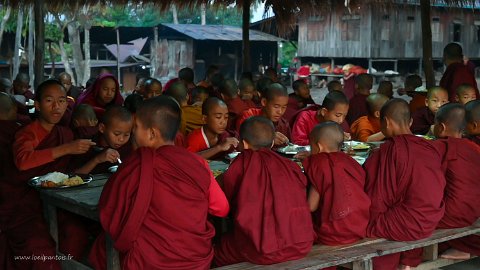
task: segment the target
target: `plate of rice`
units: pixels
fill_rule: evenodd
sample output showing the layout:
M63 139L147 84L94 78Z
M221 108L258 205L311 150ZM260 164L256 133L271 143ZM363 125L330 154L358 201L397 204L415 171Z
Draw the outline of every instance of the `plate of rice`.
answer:
M93 179L92 175L72 174L66 174L59 172L52 172L42 176L35 177L29 180L28 184L33 187L42 188L67 188L79 186L84 185L92 181Z

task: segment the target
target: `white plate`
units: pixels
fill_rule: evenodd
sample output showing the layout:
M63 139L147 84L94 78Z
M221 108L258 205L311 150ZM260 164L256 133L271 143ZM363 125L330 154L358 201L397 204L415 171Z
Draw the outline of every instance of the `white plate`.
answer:
M310 152L310 150L311 150L309 145L305 146L295 145L296 144L293 144L277 149L277 152L288 155L295 155L299 153L300 152L306 151Z
M81 177L84 183L79 185L73 186L68 186L64 185L53 187L43 187L41 186L42 180L41 181L42 176L35 177L31 179L28 181L28 185L32 186L32 187L49 189L60 188L60 189L67 188L71 188L81 186L90 183L93 179L92 175L88 174L87 175L79 174L68 174L70 178L76 176L77 176Z

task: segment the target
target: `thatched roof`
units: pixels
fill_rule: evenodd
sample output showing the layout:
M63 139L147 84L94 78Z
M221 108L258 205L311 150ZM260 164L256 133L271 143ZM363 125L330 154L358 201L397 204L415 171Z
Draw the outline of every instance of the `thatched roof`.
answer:
M37 1L42 1L47 5L48 9L59 10L63 8L77 8L87 4L90 5L105 4L125 5L129 3L136 4L140 9L143 4L153 4L161 10L166 11L174 4L179 8L195 8L202 3L208 2L216 6L228 6L234 4L241 8L244 1L256 2L260 2L264 3L265 9L264 15L275 15L278 31L280 33L287 33L292 30L299 16L309 16L320 12L324 12L336 8L350 8L365 4L374 5L388 9L398 5L419 5L420 0L112 0L108 1L102 0L52 0L48 1L44 0L0 0L1 4L15 6L32 4ZM444 5L450 7L473 7L478 8L480 5L480 1L470 0L431 0L432 5Z

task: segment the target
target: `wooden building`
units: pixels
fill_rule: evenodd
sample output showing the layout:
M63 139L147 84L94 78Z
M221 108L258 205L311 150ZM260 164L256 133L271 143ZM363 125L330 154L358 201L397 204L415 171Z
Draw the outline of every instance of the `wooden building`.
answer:
M420 7L415 1L410 1L411 4L399 4L392 8L387 9L381 8L377 5L365 5L349 8L339 8L332 12L299 19L298 56L304 59L327 58L334 62L353 60L367 60L369 67L375 67L375 61L388 61L392 63L388 68L396 70L398 62L409 62L417 72L421 72L422 42ZM441 66L442 55L444 46L450 42L458 42L463 46L464 54L472 59L480 59L480 8L451 8L439 5L433 5L431 14L432 18L431 25L432 29L433 57L437 62L437 66Z

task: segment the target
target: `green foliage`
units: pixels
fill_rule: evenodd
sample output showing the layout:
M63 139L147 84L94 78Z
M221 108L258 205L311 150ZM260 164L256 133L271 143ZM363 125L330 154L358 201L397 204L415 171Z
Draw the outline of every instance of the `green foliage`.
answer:
M292 61L296 56L297 52L297 47L296 42L283 42L282 45L282 49L280 50L279 61L282 67L288 67L291 65Z

